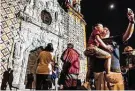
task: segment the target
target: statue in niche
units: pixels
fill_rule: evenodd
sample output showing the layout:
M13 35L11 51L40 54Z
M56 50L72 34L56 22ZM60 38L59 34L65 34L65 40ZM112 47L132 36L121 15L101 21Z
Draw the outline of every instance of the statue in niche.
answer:
M74 5L73 5L75 10L80 13L80 7L79 3L74 3Z
M80 13L80 0L66 0L65 3L68 4L66 3L70 4L70 6L74 8L74 9Z
M80 2L78 1L80 0L66 0L65 3L69 3L73 8L74 6L75 5Z
M68 0L68 2L72 7L75 2L75 0Z
M22 44L20 40L16 42L14 48L15 49L14 52L14 58L18 59L19 57L20 59L21 47L22 49L21 44Z

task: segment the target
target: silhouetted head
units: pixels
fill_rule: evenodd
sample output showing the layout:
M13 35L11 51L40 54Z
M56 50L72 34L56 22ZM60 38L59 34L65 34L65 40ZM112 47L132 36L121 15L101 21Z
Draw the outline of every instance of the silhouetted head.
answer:
M37 48L37 52L38 54L42 51L44 50L43 46L41 46Z
M8 71L11 71L11 68L8 68Z
M133 51L133 48L131 46L127 46L124 48L124 52L128 52Z
M67 48L74 48L74 45L72 43L68 43L67 46Z
M45 51L53 52L54 51L53 44L52 43L48 43L46 47L45 46Z
M36 49L40 50L43 50L44 49L43 46L41 46Z
M12 69L10 73L13 73L13 71Z

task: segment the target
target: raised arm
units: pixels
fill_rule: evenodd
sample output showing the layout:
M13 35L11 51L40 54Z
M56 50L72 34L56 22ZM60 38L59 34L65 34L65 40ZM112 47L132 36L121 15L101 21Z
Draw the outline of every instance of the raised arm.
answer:
M106 49L111 52L112 52L113 48L109 45L106 45L99 36L100 35L96 35L96 39L102 47Z
M134 31L134 26L135 22L134 15L133 11L130 9L128 9L128 13L127 13L129 21L129 23L126 31L123 36L123 40L124 42L129 40L129 37L130 39Z
M96 37L96 39L103 48L107 49L107 45L103 42L99 35L96 35L95 39Z

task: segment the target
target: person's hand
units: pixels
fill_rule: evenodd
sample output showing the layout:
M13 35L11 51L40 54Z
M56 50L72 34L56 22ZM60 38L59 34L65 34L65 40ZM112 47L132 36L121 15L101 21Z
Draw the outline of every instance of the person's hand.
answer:
M113 47L111 45L107 45L106 49L110 52L114 51L113 50Z
M64 86L62 85L60 85L60 90L63 90Z
M127 11L128 18L130 22L135 22L134 15L133 11L129 8L128 9L128 13Z

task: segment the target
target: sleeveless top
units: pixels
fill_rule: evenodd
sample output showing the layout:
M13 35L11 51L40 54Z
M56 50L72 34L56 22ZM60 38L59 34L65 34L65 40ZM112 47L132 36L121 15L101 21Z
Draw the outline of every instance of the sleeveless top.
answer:
M111 52L112 57L111 64L111 71L114 72L119 72L117 73L121 72L120 65L120 56L119 49L119 45L123 44L122 37L123 36L117 36L117 37L113 39L113 41L111 45L112 45L114 49L112 53ZM95 72L100 72L105 71L104 64L105 60L103 59L93 58L89 57L92 58L90 60L92 64L92 70Z

